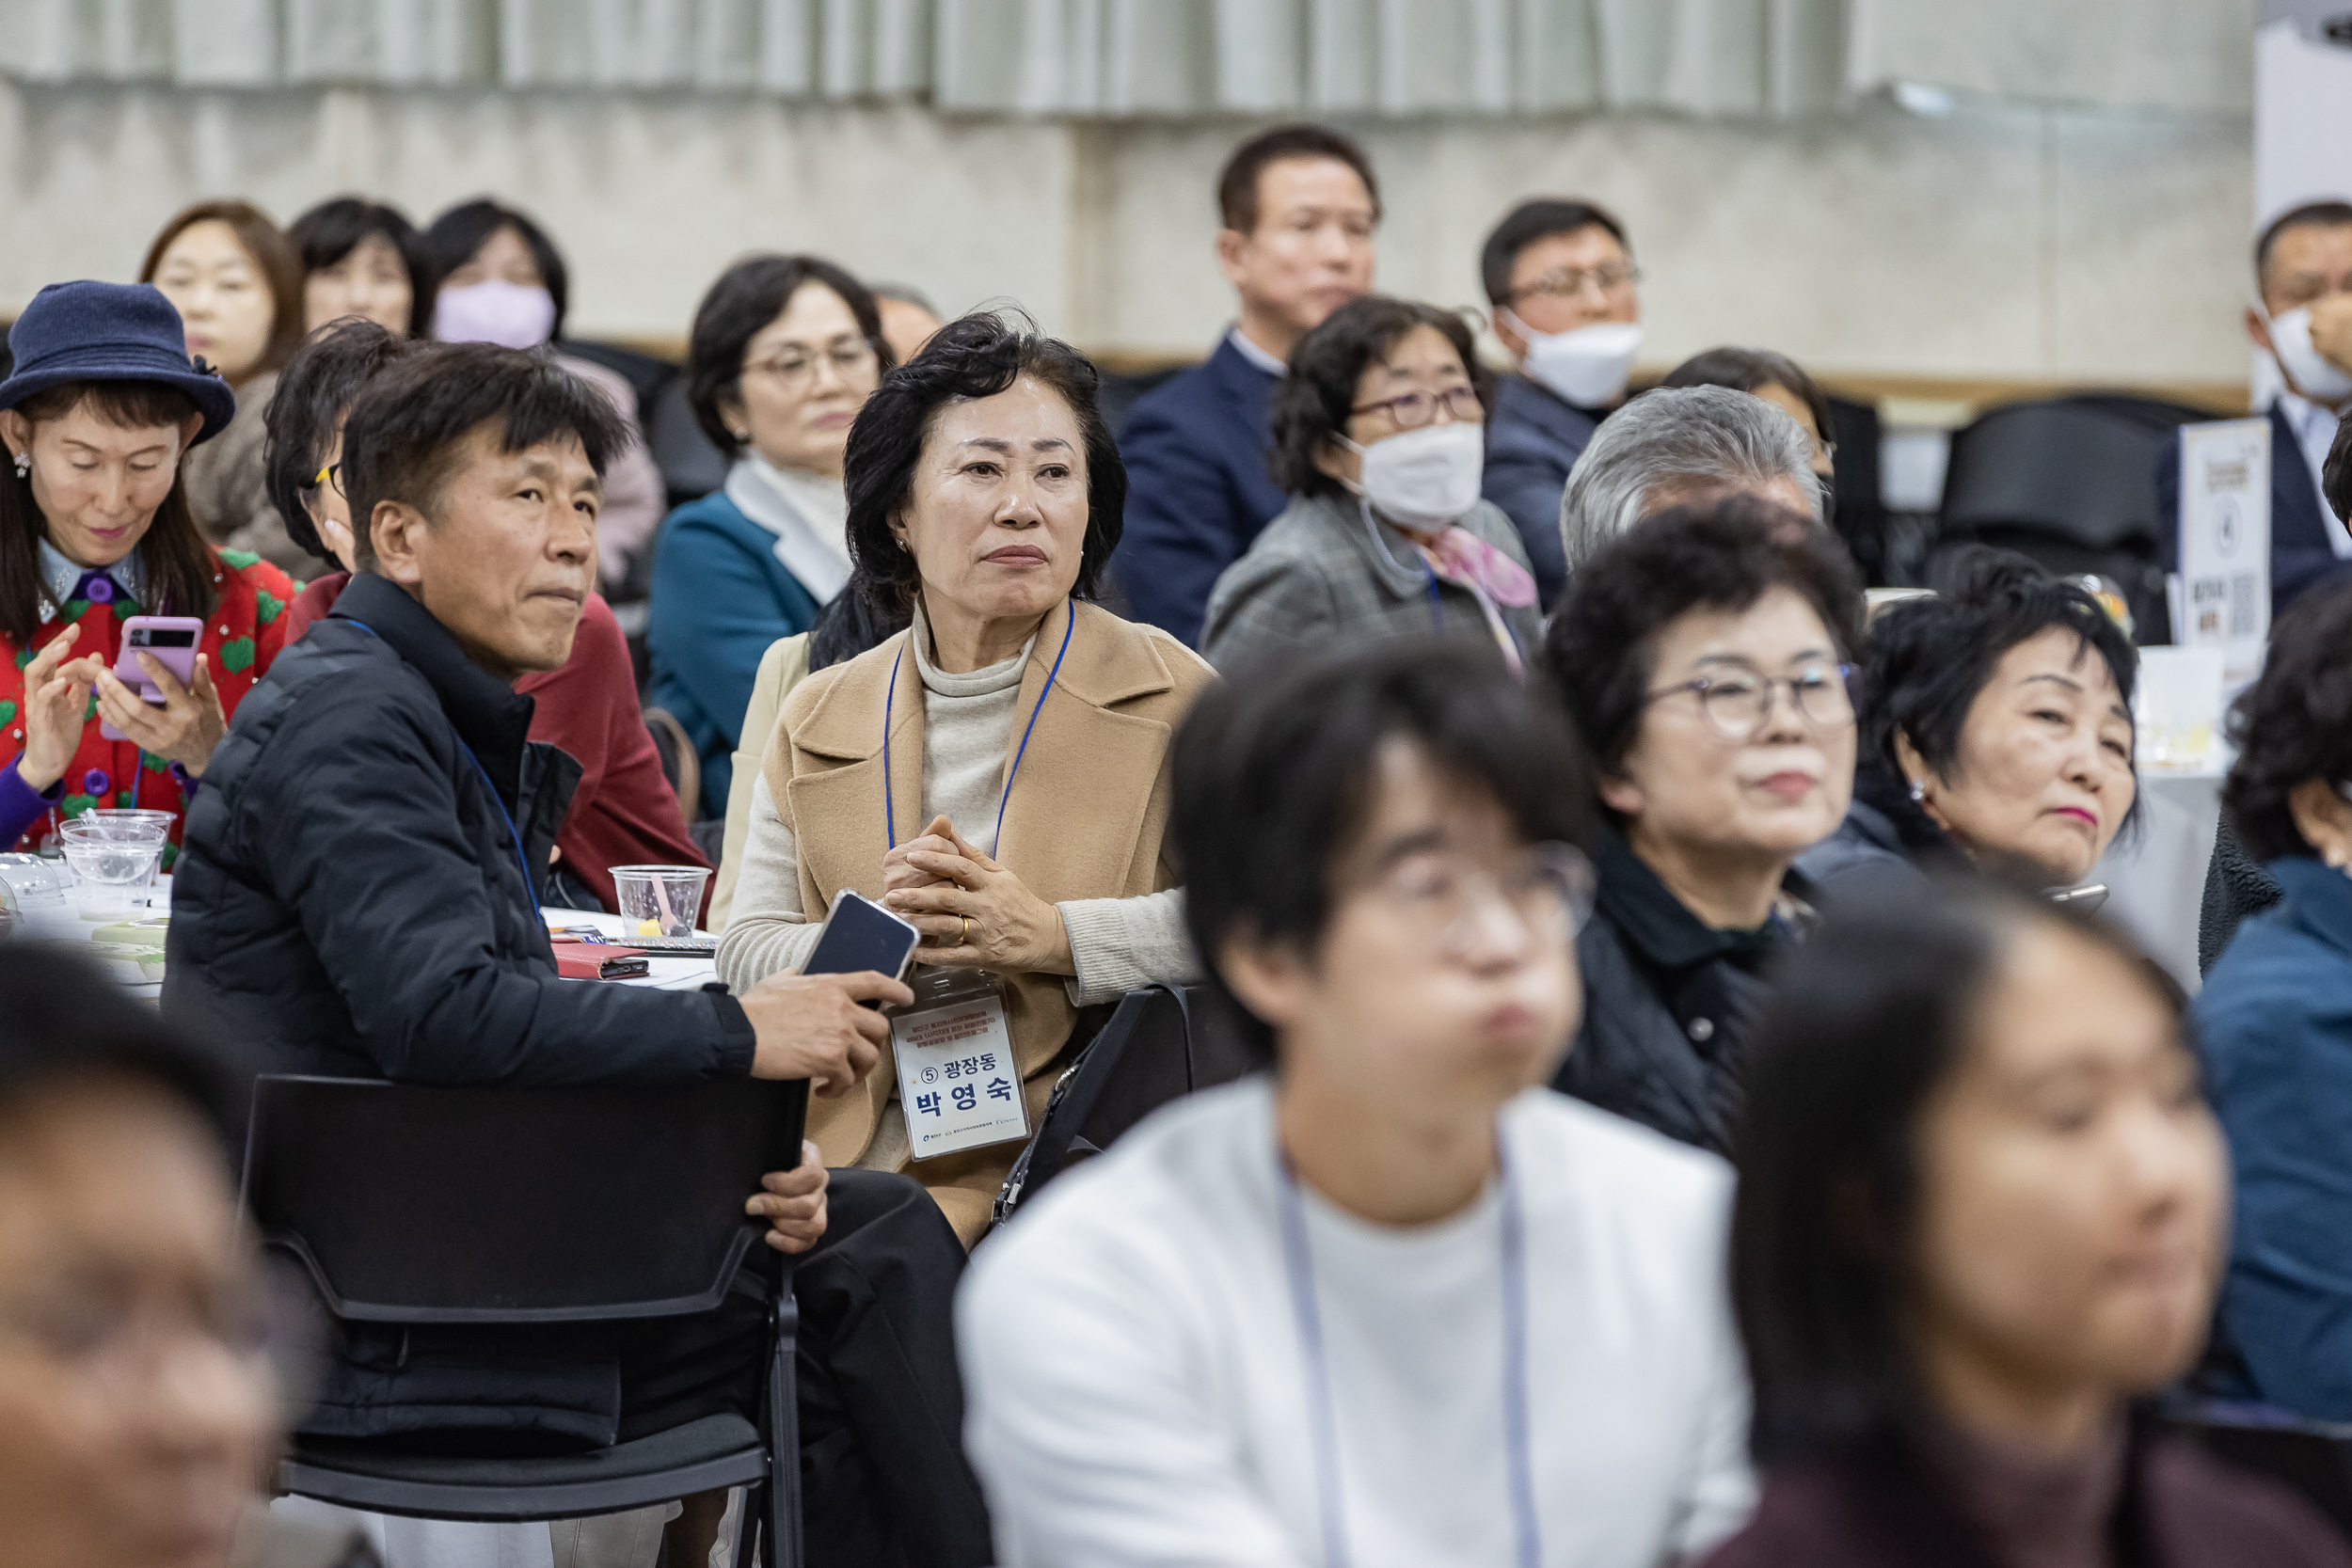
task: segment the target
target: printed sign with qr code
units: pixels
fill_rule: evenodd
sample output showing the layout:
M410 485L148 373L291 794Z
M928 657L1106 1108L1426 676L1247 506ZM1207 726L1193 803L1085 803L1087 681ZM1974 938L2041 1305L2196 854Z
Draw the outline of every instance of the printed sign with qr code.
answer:
M2270 426L2266 418L2190 424L2182 429L2178 578L2174 638L2182 645L2217 647L2223 651L2225 681L2233 685L2252 679L2261 668L2270 618Z

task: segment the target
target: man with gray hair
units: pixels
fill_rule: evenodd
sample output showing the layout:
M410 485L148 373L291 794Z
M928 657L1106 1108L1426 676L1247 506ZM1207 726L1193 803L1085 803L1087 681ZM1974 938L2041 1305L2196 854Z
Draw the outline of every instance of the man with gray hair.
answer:
M1564 492L1560 525L1569 571L1639 521L1669 507L1729 494L1751 494L1822 520L1822 494L1812 467L1811 439L1789 414L1759 397L1724 387L1654 389L1634 399L1603 423L1577 464Z

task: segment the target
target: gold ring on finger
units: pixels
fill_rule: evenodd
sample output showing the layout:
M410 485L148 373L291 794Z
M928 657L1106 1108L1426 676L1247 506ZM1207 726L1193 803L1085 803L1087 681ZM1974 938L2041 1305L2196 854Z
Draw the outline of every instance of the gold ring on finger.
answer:
M969 916L961 917L961 928L960 936L960 945L970 946L970 921Z

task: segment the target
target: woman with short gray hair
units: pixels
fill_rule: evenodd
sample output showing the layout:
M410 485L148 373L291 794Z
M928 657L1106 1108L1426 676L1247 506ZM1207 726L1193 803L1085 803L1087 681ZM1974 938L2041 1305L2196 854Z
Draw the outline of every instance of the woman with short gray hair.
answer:
M1748 494L1787 506L1821 520L1823 492L1812 467L1813 439L1787 411L1751 393L1712 386L1656 389L1637 397L1604 422L1577 464L1564 493L1560 526L1570 572L1612 540L1660 510L1729 494Z

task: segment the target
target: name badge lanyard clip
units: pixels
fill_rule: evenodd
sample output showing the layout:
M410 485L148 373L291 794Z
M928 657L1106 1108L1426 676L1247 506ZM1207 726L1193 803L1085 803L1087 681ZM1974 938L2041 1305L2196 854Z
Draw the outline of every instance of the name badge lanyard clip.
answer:
M1336 1412L1298 1181L1286 1154L1277 1151L1279 1211L1287 1274L1307 1384L1310 1434L1315 1461L1318 1508L1326 1568L1354 1568L1339 1456ZM1540 1568L1542 1558L1534 1483L1527 1369L1528 1309L1524 1223L1515 1175L1499 1138L1501 1260L1503 1329L1502 1400L1518 1568Z

